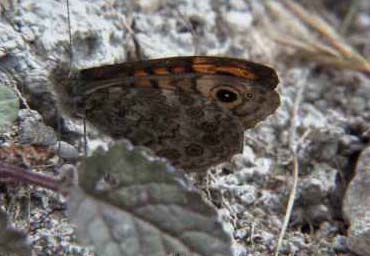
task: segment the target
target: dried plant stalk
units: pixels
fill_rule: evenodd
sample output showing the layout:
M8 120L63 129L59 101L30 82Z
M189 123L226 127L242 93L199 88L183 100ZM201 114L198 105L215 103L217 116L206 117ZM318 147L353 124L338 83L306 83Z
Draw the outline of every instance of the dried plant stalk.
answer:
M271 16L274 17L274 22L270 21L268 30L276 41L283 45L288 46L296 50L294 55L298 55L304 59L315 61L321 64L325 65L354 70L370 75L370 62L366 59L345 41L336 31L333 27L317 15L309 12L297 3L291 0L280 0L280 2L274 1L265 1L264 3Z

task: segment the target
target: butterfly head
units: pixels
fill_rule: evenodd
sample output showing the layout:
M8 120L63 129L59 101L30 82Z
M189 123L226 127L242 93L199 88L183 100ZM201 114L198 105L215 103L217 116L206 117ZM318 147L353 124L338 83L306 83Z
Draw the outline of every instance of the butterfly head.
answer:
M55 65L52 69L50 75L50 80L52 81L53 91L56 96L57 101L60 109L68 115L72 117L81 117L76 114L80 111L77 111L79 95L78 88L79 90L79 74L77 69L71 68L69 64L65 62L60 62Z

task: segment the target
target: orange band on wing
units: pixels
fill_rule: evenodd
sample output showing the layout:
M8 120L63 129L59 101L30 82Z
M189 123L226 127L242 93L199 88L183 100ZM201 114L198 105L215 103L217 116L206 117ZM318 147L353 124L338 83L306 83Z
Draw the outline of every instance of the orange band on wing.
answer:
M175 66L177 67L174 67L170 70L174 73L177 74L181 74L185 73L186 70L185 67L179 66Z
M160 75L165 75L170 74L170 71L168 69L160 67L161 68L156 68L152 70L154 71L151 71L155 74Z
M226 73L236 77L240 77L245 78L251 80L256 80L257 76L252 72L248 71L248 70L236 67L228 66L217 66L209 64L194 64L193 67L194 71L205 74L209 74Z
M138 76L141 77L146 76L149 74L147 73L143 70L137 70L134 72L134 76Z
M143 78L145 79L139 79L135 81L135 87L138 88L152 88L152 83L151 85L150 80Z
M217 67L211 64L194 64L193 66L193 70L200 73L213 74L217 72Z
M248 70L236 67L224 66L219 66L216 68L217 72L222 72L231 74L238 77L242 77L248 79L254 80L258 78L256 76L253 72L248 71Z
M200 57L194 57L192 61L193 61L193 64L202 64L209 63L209 59L208 58Z

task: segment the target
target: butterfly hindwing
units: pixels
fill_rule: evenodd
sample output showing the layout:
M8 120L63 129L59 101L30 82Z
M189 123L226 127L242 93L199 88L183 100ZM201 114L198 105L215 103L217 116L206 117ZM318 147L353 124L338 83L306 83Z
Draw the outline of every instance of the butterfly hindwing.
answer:
M241 123L233 117L231 113L223 109L218 105L199 96L186 93L176 93L172 91L161 91L154 89L143 88L139 89L133 88L107 88L97 93L81 98L87 107L85 113L86 119L101 131L115 139L128 138L133 144L147 146L160 156L168 158L176 166L191 171L203 169L231 158L231 156L241 151L243 136Z

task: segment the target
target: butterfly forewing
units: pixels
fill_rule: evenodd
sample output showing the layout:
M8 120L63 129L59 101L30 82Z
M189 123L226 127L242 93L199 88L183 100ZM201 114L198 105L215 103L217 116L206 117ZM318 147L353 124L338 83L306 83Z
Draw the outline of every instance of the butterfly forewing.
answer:
M251 81L262 82L265 89L274 90L278 83L278 77L274 69L266 66L241 59L221 57L193 56L187 56L185 57L174 57L148 60L133 62L129 62L92 68L81 70L81 78L87 81L89 80L93 81L110 79L113 77L144 77L174 75L202 75L206 74L215 75L223 75L233 77L237 77Z

